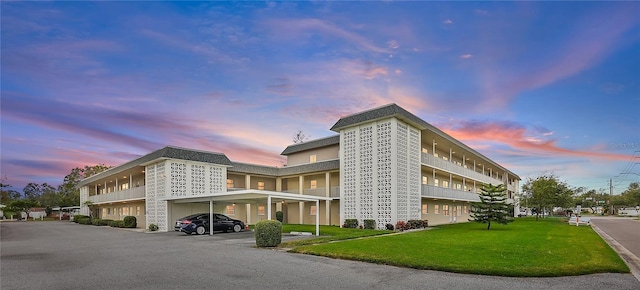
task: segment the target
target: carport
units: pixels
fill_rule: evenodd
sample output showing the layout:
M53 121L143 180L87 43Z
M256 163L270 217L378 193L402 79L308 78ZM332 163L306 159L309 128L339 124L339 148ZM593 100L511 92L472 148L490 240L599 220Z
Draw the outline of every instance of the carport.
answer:
M247 190L240 190L216 193L191 197L171 197L162 200L167 201L172 201L176 203L196 203L209 202L209 212L212 218L213 217L214 207L214 202L235 202L251 200L253 201L260 200L266 200L267 219L271 221L271 213L272 215L271 205L275 203L284 202L315 202L316 208L320 209L320 201L332 200L332 198L318 196L297 194L282 192L249 189ZM320 214L315 214L316 236L319 236L319 224ZM213 236L213 222L210 222L209 234Z

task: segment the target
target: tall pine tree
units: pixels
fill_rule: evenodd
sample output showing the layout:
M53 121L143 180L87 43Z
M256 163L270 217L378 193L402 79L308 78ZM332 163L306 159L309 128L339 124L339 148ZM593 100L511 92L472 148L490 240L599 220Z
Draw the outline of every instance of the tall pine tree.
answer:
M496 186L490 184L482 187L480 195L480 202L473 202L471 205L471 216L470 221L475 221L481 223L488 223L487 230L490 230L491 222L496 222L502 224L506 224L513 221L512 214L512 206L506 203L507 199L504 186L503 184Z

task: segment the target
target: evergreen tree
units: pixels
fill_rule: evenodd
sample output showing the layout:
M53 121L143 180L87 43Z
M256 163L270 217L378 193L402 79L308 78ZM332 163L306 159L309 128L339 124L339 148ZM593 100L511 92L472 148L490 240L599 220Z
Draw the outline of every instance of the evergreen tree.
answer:
M475 221L481 223L488 223L487 230L490 230L491 221L503 224L506 224L513 221L512 214L512 206L506 203L506 190L503 184L497 186L489 185L482 186L480 196L480 202L473 202L471 205L471 216L470 221Z

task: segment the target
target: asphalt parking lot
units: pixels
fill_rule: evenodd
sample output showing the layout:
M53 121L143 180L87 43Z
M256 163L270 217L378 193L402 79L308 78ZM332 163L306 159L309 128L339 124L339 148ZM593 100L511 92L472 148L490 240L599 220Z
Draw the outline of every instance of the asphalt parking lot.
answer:
M539 289L544 288L567 289L640 289L640 283L630 274L613 274L609 273L574 277L540 278L513 278L457 274L433 271L418 270L290 253L278 250L255 248L252 232L217 234L210 236L188 236L178 232L158 233L146 233L120 229L82 225L66 222L0 222L0 289L7 289L250 289L495 289Z

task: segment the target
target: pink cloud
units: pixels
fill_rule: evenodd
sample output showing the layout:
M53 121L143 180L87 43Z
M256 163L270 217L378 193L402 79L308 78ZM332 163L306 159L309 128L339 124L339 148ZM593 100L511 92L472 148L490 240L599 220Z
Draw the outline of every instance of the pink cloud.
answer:
M555 157L574 157L590 159L601 159L615 161L628 161L631 157L630 155L601 152L596 152L589 150L579 150L563 148L557 145L555 140L545 140L544 137L545 132L540 133L530 132L524 127L514 123L500 122L461 122L453 125L445 125L439 126L443 131L457 139L464 141L477 141L494 142L506 145L510 147L523 156L539 156L539 154L545 154Z

